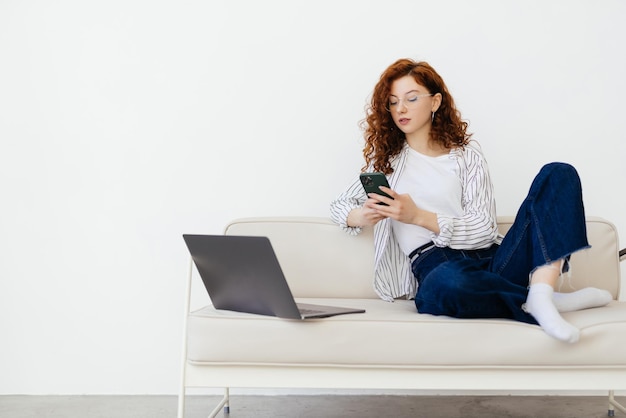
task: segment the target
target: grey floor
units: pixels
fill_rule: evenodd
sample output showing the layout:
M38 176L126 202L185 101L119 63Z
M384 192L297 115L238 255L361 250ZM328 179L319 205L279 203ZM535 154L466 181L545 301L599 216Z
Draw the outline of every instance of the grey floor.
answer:
M231 409L228 415L221 413L217 417L242 418L317 418L348 417L431 418L435 417L458 418L595 418L606 417L608 409L607 398L596 396L390 396L329 395L305 396L269 396L231 395ZM173 396L0 396L0 417L5 418L175 418L177 411L177 398ZM218 396L187 396L186 418L206 417L218 401ZM615 417L626 417L620 411L615 411ZM626 399L616 398L624 403Z

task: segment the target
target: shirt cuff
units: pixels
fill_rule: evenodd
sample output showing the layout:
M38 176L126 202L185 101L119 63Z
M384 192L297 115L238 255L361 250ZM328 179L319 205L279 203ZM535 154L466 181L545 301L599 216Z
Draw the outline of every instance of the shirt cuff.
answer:
M437 219L440 231L438 235L434 233L431 236L434 244L439 247L449 247L452 238L453 230L453 218L445 215L437 214Z
M362 229L362 227L353 227L349 226L346 224L341 224L339 225L342 230L350 235L351 235L355 236L361 233Z

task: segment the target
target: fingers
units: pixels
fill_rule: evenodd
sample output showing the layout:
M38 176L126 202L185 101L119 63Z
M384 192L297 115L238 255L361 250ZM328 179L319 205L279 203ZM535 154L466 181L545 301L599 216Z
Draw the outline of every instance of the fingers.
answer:
M394 190L389 188L385 186L379 186L379 189L390 196L395 199L397 195L397 194Z
M389 217L393 217L393 214L398 211L392 207L395 198L399 196L396 192L389 188L384 186L379 186L381 192L386 193L389 197L376 193L369 193L368 196L369 197L364 206L369 209L369 220L377 222L382 219Z
M385 218L391 218L397 221L405 223L413 223L417 208L411 197L407 194L399 194L391 189L381 186L381 191L387 193L391 198L376 194L369 194L368 207L372 209Z
M376 210L381 205L377 205L375 200L369 199L368 200L360 212L360 225L364 226L369 225L373 225L386 217L382 215Z
M394 199L375 193L370 193L369 195L368 193L369 200L367 201L373 201L374 204L380 203L384 203L386 205L390 205L390 204ZM388 193L390 196L392 195ZM391 189L386 189L389 190Z

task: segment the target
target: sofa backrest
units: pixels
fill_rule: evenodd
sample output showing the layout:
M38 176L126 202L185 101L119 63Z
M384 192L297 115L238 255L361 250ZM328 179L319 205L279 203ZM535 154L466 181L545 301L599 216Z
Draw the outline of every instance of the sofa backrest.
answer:
M270 240L292 291L295 297L326 298L377 298L372 286L374 253L372 228L365 228L359 236L349 236L327 218L309 217L266 217L238 219L228 224L224 234L240 235L267 236ZM560 291L567 292L590 286L600 287L610 291L615 300L619 294L620 276L618 235L615 226L606 220L596 217L587 219L588 239L593 248L575 253L572 257L571 277L564 275ZM498 222L501 233L506 233L512 224L513 217L499 217Z

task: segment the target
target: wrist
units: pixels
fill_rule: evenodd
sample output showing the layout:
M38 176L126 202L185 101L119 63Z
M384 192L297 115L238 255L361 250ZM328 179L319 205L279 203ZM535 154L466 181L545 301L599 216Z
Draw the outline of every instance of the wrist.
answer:
M417 214L415 218L415 224L437 234L439 233L438 217L436 213L427 211L425 210L419 209Z
M356 208L351 210L348 214L346 221L346 225L349 227L359 227L361 223L360 220L360 216L361 208Z

